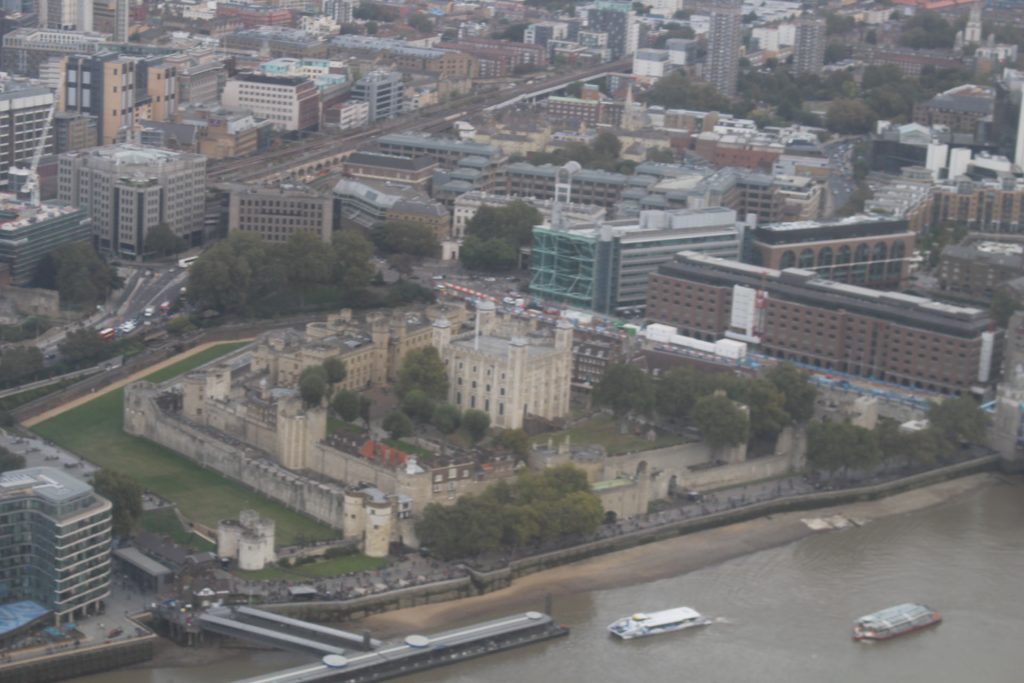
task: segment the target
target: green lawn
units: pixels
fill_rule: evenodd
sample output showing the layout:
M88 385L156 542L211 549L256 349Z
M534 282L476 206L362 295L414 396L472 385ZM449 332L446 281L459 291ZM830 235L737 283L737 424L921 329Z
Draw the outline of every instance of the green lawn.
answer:
M235 518L241 509L254 509L275 520L277 545L291 545L302 539L313 540L336 538L337 532L254 492L212 471L204 469L175 452L142 438L123 433L123 389L118 389L36 425L34 431L67 449L81 455L102 468L112 469L132 477L144 487L176 503L186 517L214 527L220 519ZM244 342L216 346L147 376L147 380L159 382L172 378L243 346Z
M216 550L216 545L195 533L184 528L172 508L166 507L158 510L144 512L139 521L139 528L163 536L167 536L176 543L192 548L197 551L212 551Z
M322 560L315 563L299 565L292 567L268 567L259 571L243 571L239 570L235 572L239 577L255 580L287 580L335 577L348 573L377 569L383 567L387 564L385 559L368 557L364 555L359 554Z
M386 439L382 442L392 447L400 450L408 455L415 455L422 462L430 463L434 457L434 453L426 449L402 440L392 439Z
M329 415L327 421L327 435L331 435L340 430L341 431L353 433L363 433L365 430L360 425L342 420L333 416Z
M609 455L660 448L683 443L683 439L673 435L659 434L654 442L650 442L642 435L636 435L631 433L621 434L618 420L611 417L602 415L577 425L569 430L538 435L531 440L536 444L546 444L549 437L556 446L569 434L573 445L599 444L605 448Z

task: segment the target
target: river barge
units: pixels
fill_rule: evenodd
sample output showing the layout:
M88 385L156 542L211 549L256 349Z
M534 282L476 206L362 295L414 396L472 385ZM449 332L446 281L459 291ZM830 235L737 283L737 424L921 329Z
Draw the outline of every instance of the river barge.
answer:
M568 635L570 629L554 622L549 615L539 612L524 613L443 632L432 636L412 635L371 652L354 653L350 656L329 653L315 663L241 680L235 683L352 683L356 681L367 683L389 680L398 677Z
M922 604L910 603L903 603L862 617L855 622L853 633L854 640L886 640L939 624L943 618L938 612Z

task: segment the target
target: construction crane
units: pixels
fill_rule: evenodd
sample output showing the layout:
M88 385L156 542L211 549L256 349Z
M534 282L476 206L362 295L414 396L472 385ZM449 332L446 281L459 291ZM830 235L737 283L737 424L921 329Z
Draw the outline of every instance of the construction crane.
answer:
M27 196L32 206L38 207L40 203L40 185L38 173L38 166L46 146L47 139L50 132L55 111L56 103L52 103L49 108L41 136L31 159L28 169L12 168L11 173L19 175L23 174L27 176L19 191L19 196L23 197Z

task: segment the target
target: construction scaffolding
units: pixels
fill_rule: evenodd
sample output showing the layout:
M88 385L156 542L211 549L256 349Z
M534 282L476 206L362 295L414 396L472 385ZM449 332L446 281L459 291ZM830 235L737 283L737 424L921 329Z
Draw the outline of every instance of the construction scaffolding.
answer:
M530 292L538 297L590 309L594 304L598 241L592 234L584 232L555 230L547 227L536 227L533 232L533 242L531 254L531 271Z

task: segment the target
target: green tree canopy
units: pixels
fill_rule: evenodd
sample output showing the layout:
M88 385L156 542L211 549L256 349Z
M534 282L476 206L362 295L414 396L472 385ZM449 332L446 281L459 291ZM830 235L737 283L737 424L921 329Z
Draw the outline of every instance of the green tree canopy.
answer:
M817 392L816 387L811 383L809 373L800 370L790 363L783 362L771 367L765 374L765 378L775 386L784 398L784 409L792 420L798 422L805 422L813 417Z
M354 392L346 390L340 390L334 396L331 403L332 407L339 417L348 422L353 422L361 417L361 397Z
M471 234L465 238L459 252L459 256L463 266L470 270L492 272L507 271L516 267L518 254L516 247L508 240L500 238L482 239Z
M327 391L327 374L322 365L306 367L299 376L298 384L299 392L306 406L320 406Z
M407 352L398 376L397 391L400 396L404 396L413 389L420 389L430 398L437 401L442 401L447 398L449 383L445 367L435 347L429 346Z
M654 406L655 393L652 381L643 370L633 364L616 364L607 368L602 378L594 387L593 398L596 405L610 408L617 417L623 417L633 413L644 415L649 415Z
M414 388L405 393L401 402L401 410L415 422L422 424L430 422L434 414L435 402L426 392L419 388Z
M407 21L408 25L420 33L431 33L434 29L434 22L429 16L421 12L414 12L408 16Z
M411 419L401 411L395 411L386 416L382 423L383 429L388 432L392 439L400 439L414 434L414 426Z
M698 399L693 410L693 420L701 432L706 443L715 450L725 447L731 447L746 443L749 437L750 426L747 414L743 409L726 396L721 394L712 394Z
M327 382L331 385L335 385L344 381L347 376L347 369L344 361L337 357L333 357L325 360L322 364L325 372Z
M941 15L931 11L916 11L914 15L902 22L899 44L903 46L918 49L945 49L953 47L956 31Z
M3 447L0 447L0 474L12 470L23 469L25 466L25 459L21 454L14 453Z
M510 451L521 458L525 458L528 454L530 444L528 435L521 429L506 429L499 432L492 441L492 445L496 448Z
M825 124L830 131L847 134L864 134L872 131L878 116L871 110L867 104L860 100L848 99L834 100L826 112Z
M488 413L479 410L471 409L464 412L462 416L462 426L475 444L482 440L486 435L490 426L490 417Z
M814 468L832 473L845 469L864 470L871 468L879 461L881 454L876 433L847 422L834 423L830 422L814 421L807 427L807 463Z
M733 103L726 97L721 95L708 83L690 80L683 71L673 71L656 82L648 92L647 101L649 105L658 105L668 108L676 108L691 109L703 111L730 111Z
M59 291L62 305L91 308L105 301L110 292L123 286L123 280L117 276L116 270L104 262L88 242L71 242L59 246L41 259L36 271L34 281L35 286Z
M930 405L928 416L929 424L942 438L945 443L950 446L957 444L983 444L986 440L986 432L989 421L988 417L975 400L969 397L962 396L948 399Z
M109 355L109 346L107 342L100 338L95 330L88 328L82 328L69 331L58 345L59 350L63 359L72 365L76 366L90 362L101 360Z
M146 231L145 238L144 251L148 255L166 256L179 253L188 247L187 241L174 233L166 223L160 223Z
M483 240L498 238L505 240L517 247L530 245L533 227L543 223L543 217L539 210L523 201L517 200L502 206L482 205L473 217L466 223L466 236L475 236Z
M114 535L122 537L130 535L142 513L142 489L136 481L127 476L116 471L103 469L95 473L93 484L96 493L110 500L112 504L112 511L113 531Z
M438 403L434 409L431 419L433 426L441 433L446 436L451 434L458 430L461 420L461 415L459 409L455 406L449 403Z
M512 481L502 480L490 486L479 496L462 496L454 506L428 505L415 529L421 544L446 559L474 556L501 548L516 548L543 541L553 541L565 536L594 533L602 521L603 511L599 498L591 491L585 473L570 465L564 465L539 472L525 471Z
M403 221L386 221L375 226L372 231L373 243L380 252L387 254L405 254L415 258L436 257L440 252L440 246L433 229L429 226Z

